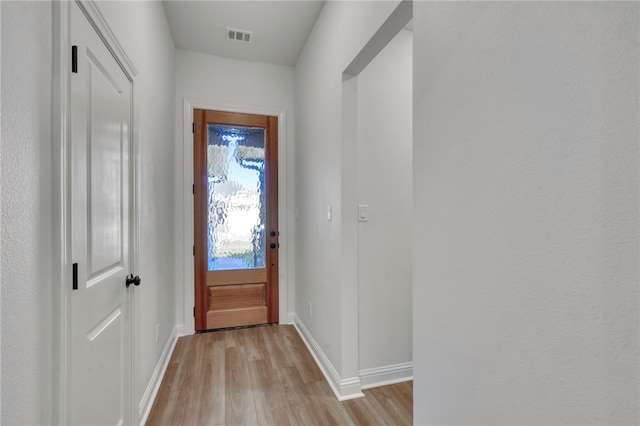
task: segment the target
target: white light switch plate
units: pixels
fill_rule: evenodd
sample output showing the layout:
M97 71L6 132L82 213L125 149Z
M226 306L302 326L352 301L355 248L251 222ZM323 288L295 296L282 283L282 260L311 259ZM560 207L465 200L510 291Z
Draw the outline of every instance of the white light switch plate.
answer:
M358 207L358 221L361 222L367 222L368 220L368 205L360 204Z

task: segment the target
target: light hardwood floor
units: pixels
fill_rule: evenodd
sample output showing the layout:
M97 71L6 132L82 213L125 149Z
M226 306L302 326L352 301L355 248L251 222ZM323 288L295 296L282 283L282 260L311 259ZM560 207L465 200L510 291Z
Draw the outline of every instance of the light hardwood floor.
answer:
M270 426L301 425L412 425L412 382L408 382L365 390L365 397L343 402L337 401L327 382L295 329L289 324L206 333L183 337L178 340L146 425L266 425Z

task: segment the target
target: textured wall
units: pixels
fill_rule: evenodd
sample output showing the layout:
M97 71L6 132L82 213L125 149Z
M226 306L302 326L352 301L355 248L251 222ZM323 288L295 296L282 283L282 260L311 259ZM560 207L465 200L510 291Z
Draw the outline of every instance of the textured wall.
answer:
M0 301L0 422L2 417L1 391L2 375L1 361L2 347L1 341L2 341L1 325L2 311L2 305ZM2 262L0 259L0 296L2 293ZM0 182L0 216L1 218L2 206L2 185ZM0 147L0 178L1 180L2 160L2 150ZM2 9L0 6L0 33L1 35L2 21L1 17L2 13ZM0 80L1 82L2 58L0 54ZM0 239L0 256L2 253L2 237ZM2 139L1 135L2 133L0 125L0 142ZM2 103L0 98L0 112ZM1 226L0 224L0 237L1 237Z
M411 309L412 279L411 274L412 168L412 32L401 31L367 66L357 77L358 104L357 109L358 143L357 156L358 178L358 203L368 205L368 221L358 223L358 278L359 370L412 362L412 316ZM355 211L350 218L355 221Z
M2 57L1 96L2 135L0 184L2 193L0 228L1 252L1 337L2 343L1 376L2 424L46 424L51 414L51 380L52 288L51 191L51 117L52 19L51 4L46 2L1 2L1 53Z
M50 2L2 2L2 97L2 219L1 223L2 259L2 424L51 424L52 360L52 325L59 320L52 318L52 289L59 284L52 281L51 201L52 161L51 115L52 95L52 15ZM141 207L140 273L145 284L137 291L135 343L138 356L134 383L136 395L141 396L175 323L173 298L174 294L173 227L173 120L174 50L162 6L154 2L111 2L98 5L139 72L135 88L135 100L139 108L138 125L141 165L140 175ZM155 323L160 323L160 342L155 342Z
M341 143L342 73L396 6L398 2L326 2L296 66L295 72L296 140L296 270L296 313L304 323L343 379L357 376L357 334L357 323L348 318L357 318L356 304L351 302L351 289L356 283L343 284L341 273L342 197L342 147ZM328 205L332 205L333 221L327 220ZM308 305L313 304L312 316L309 315ZM355 168L355 164L343 166Z
M416 424L630 425L638 423L638 378L639 188L638 182L639 4L602 2L498 3L416 2L414 13L414 399Z

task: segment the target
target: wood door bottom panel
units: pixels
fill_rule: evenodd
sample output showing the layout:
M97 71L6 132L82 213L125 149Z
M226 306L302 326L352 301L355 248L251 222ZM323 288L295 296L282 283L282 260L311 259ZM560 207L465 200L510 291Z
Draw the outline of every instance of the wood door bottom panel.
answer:
M219 286L208 287L209 295L209 311L215 311L253 308L266 306L266 283L258 283L254 284Z
M258 307L235 309L230 309L211 311L207 312L207 329L215 329L251 325L267 324L267 306L262 306Z

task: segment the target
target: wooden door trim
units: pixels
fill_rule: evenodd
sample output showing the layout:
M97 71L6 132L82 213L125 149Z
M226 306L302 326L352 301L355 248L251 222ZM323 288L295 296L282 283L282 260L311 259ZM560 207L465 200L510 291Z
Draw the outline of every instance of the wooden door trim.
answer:
M265 128L266 146L265 159L265 172L267 176L268 186L276 190L268 191L266 231L266 264L269 272L266 298L267 312L266 323L277 323L279 319L279 270L278 257L279 246L278 211L278 163L279 117L259 114L193 109L193 116L193 191L195 195L206 191L208 183L206 177L207 163L207 147L206 142L207 123L213 123L261 127ZM207 283L208 267L205 255L197 255L207 251L206 224L206 198L194 196L194 304L195 308L194 317L195 330L207 330L207 297L203 283ZM273 249L268 248L271 243L277 244L278 248ZM270 232L275 232L275 236L270 236Z
M277 153L278 145L278 122L277 117L269 116L267 119L267 127L274 130L267 132L268 143L267 144L268 151L267 155L270 160L266 165L266 172L270 177L272 187L276 188L276 191L271 191L267 194L269 198L268 204L277 212L278 210L278 157ZM271 241L278 241L278 248L274 250L267 248L267 263L271 263L270 276L271 283L279 283L279 227L277 214L271 214L267 226L267 237L272 230L277 233L275 239L271 238ZM268 323L277 323L279 320L279 285L271 285L267 295L269 308L267 319ZM272 173L273 169L277 173ZM267 244L270 242L268 237Z
M197 142L204 139L206 132L206 119L204 110L194 110L194 141L193 162L194 166L193 170L194 194L193 200L194 206L194 264L195 272L194 276L195 296L194 304L195 330L202 330L206 328L206 316L198 313L206 310L206 305L203 290L203 286L198 284L202 282L206 282L206 276L207 268L205 256L196 256L202 250L206 250L206 233L205 220L206 200L202 197L196 197L195 194L206 188L206 145ZM200 162L195 160L200 158Z

